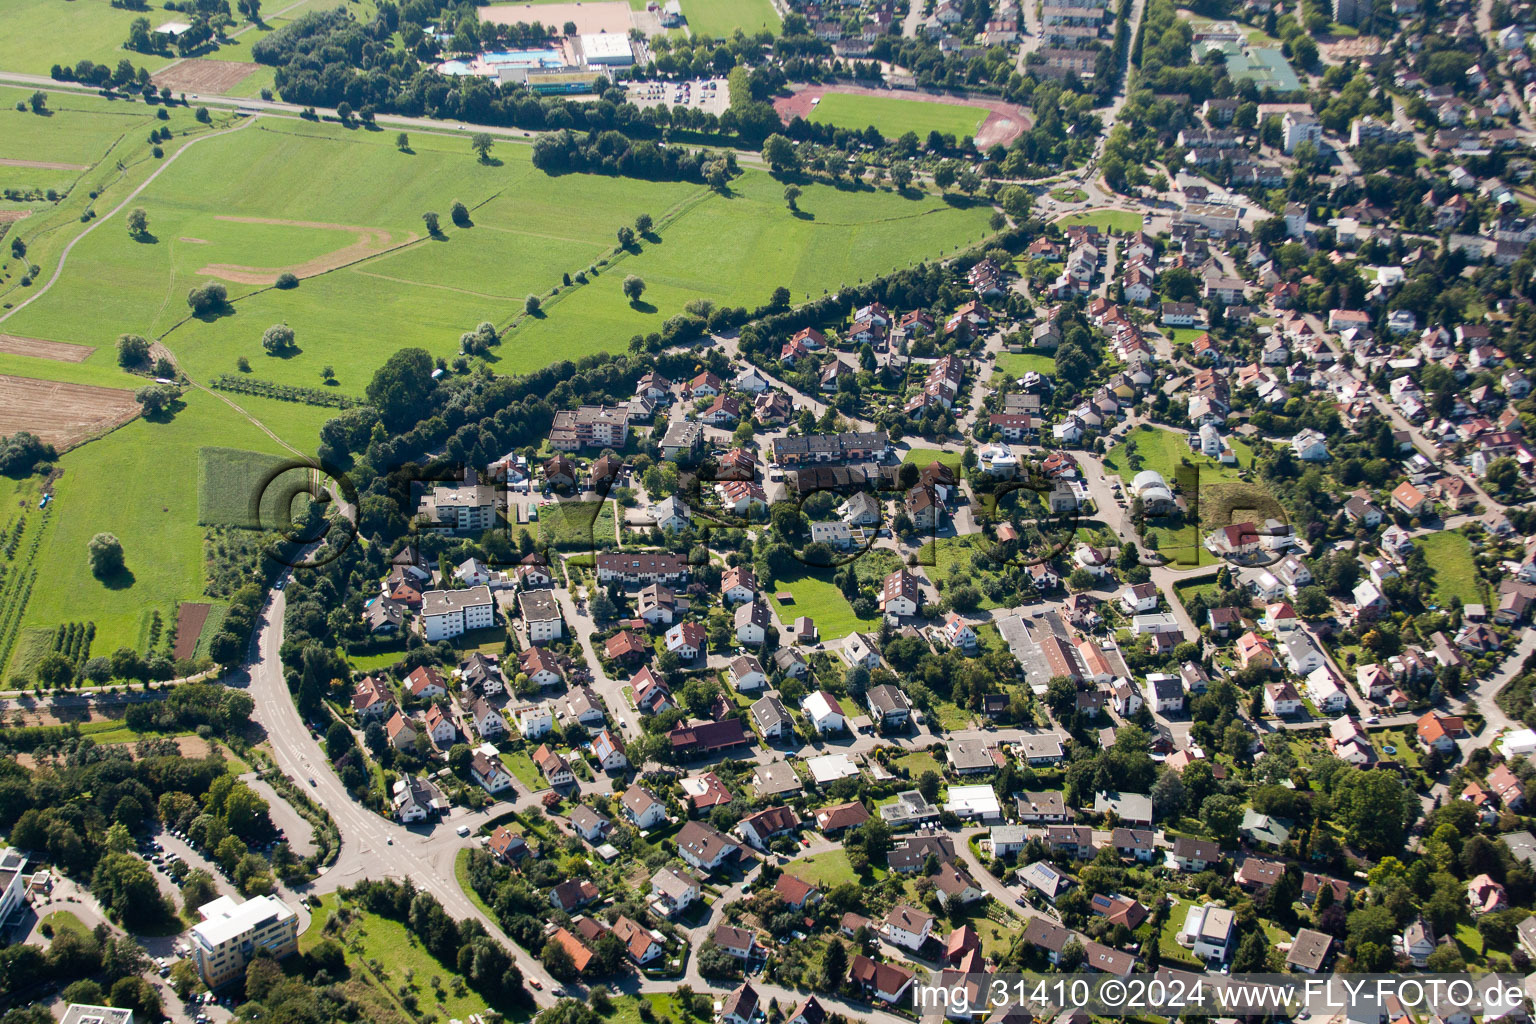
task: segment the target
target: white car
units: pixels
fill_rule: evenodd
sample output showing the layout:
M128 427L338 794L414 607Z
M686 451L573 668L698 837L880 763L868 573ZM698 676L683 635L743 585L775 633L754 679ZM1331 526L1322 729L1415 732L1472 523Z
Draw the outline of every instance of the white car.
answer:
M457 827L456 832L460 837L469 837L471 830L468 825L461 825Z

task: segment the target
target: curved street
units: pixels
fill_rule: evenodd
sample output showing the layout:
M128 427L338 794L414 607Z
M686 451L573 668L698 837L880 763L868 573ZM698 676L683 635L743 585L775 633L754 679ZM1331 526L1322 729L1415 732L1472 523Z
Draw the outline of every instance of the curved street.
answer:
M552 1004L559 985L528 952L511 941L493 919L481 912L459 887L453 868L458 851L471 843L444 826L428 831L413 830L381 818L352 800L301 716L288 690L278 653L282 643L286 594L280 582L271 592L245 665L249 690L255 702L254 718L263 726L277 766L300 786L309 785L331 816L342 839L338 860L309 887L315 892L330 892L369 877L410 878L418 888L435 896L452 918L476 918L509 950L525 978L537 979L546 988L529 993L542 1004ZM466 815L465 824L485 815Z

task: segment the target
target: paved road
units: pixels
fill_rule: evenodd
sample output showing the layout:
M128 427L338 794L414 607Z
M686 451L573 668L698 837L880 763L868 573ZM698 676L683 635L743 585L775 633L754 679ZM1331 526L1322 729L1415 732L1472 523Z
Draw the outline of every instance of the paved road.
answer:
M75 245L103 224L110 220L130 203L171 166L189 149L209 139L226 135L245 128L250 122L243 121L233 126L191 139L168 157L114 208L109 212L96 218L68 242L60 254L53 272L47 281L39 288L34 289L28 297L0 315L0 322L5 321L47 293L60 277L69 256ZM0 80L4 80L6 76L0 73Z
M453 869L458 850L468 844L443 826L425 835L381 818L354 802L328 763L319 744L300 715L289 692L278 655L283 636L285 589L272 590L246 663L250 691L256 703L255 717L265 729L277 766L300 785L312 785L313 794L332 816L343 840L338 861L314 883L313 891L324 892L354 884L365 877L411 878L418 887L434 895L454 919L476 918L511 952L525 978L537 978L545 987L544 992L530 992L543 1005L551 1005L558 985L532 956L512 942L494 921L482 913L459 888Z

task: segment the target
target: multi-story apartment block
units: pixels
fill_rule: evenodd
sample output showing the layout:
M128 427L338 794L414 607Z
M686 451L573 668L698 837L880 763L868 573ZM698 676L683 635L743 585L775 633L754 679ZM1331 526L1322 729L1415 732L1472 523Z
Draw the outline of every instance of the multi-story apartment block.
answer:
M628 438L629 411L627 406L583 406L576 410L563 410L556 413L551 427L550 446L565 451L576 451L586 448L623 448Z
M464 590L446 591L428 591L422 595L421 617L425 639L430 642L456 637L469 631L494 625L494 600L487 585Z
M191 929L191 943L195 965L203 981L211 989L216 989L231 981L244 978L247 965L257 948L263 948L279 959L298 951L298 915L282 901L270 896L259 896L238 904L230 896L223 896L198 908L202 921Z

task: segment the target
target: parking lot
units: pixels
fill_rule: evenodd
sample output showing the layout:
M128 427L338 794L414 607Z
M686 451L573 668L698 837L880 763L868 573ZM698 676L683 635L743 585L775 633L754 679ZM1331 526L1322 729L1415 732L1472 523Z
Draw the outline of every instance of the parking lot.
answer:
M682 106L693 107L719 116L729 107L729 89L726 80L722 78L711 79L671 82L650 81L631 83L626 87L629 100L641 108L665 105L669 107Z

